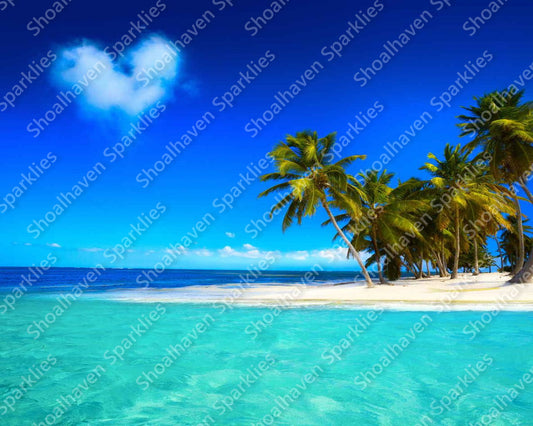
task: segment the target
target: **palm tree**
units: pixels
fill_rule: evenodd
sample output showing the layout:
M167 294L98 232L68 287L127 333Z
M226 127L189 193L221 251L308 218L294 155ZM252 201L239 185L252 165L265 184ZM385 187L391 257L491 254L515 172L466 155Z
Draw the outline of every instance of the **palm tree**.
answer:
M517 275L523 265L525 256L521 209L519 199L514 188L515 182L525 192L531 203L533 203L533 196L527 187L524 176L528 173L533 163L533 116L531 103L521 103L524 91L512 92L505 90L490 93L476 99L476 106L465 108L470 114L458 116L462 121L458 126L462 129L461 136L471 135L475 137L468 145L472 147L481 147L485 158L488 162L492 173L497 180L510 186L512 190L512 196L515 206L515 215L518 219L518 257L513 274Z
M470 205L465 218L467 221L463 228L468 236L468 240L472 242L473 250L473 275L479 275L480 272L479 267L479 248L483 249L486 245L488 236L496 236L500 228L507 229L511 229L511 224L504 216L505 213L510 214L514 211L513 206L508 198L496 199L494 204L486 205Z
M337 219L348 219L348 223L344 226L342 230L351 230L354 236L351 243L359 250L370 250L374 253L367 263L376 263L380 283L386 283L383 273L382 257L385 257L387 263L395 260L401 253L392 254L392 248L400 246L400 238L409 236L423 238L415 224L417 215L426 205L423 201L407 196L411 183L400 184L394 190L389 184L394 175L385 170L381 174L373 170L363 174L359 174L359 181L353 183L359 187L359 192L363 194L362 198L362 204L355 212L347 209L347 214L338 216ZM361 229L360 223L367 225ZM392 274L396 276L395 271L391 269Z
M316 132L303 131L298 133L294 136L288 135L286 140L278 143L270 154L274 161L277 172L266 174L261 177L261 181L278 180L283 181L261 193L259 198L275 192L289 191L272 209L271 214L286 207L281 229L286 230L296 218L299 225L304 216L311 216L315 214L318 206L322 206L326 211L337 232L345 242L351 254L356 260L369 287L373 286L372 280L358 253L338 224L329 206L350 206L350 210L357 211L360 201L359 192L356 186L350 183L345 167L357 160L366 158L366 156L354 155L332 163L334 156L332 149L335 143L335 132L319 139Z
M510 216L508 220L511 226L503 231L501 234L501 241L499 244L503 251L502 255L502 261L509 263L511 270L515 269L516 264L518 257L518 228L516 216ZM533 240L529 235L533 231L532 227L526 224L528 220L526 218L523 225L525 246L528 251L533 247Z
M483 166L479 157L475 157L472 161L468 160L473 148L447 145L444 151L444 160L440 160L433 154L428 154L429 159L434 160L436 164L428 162L420 169L428 171L432 177L428 182L428 191L434 195L436 203L441 206L440 213L448 216L454 232L455 251L451 279L457 278L461 248L461 240L463 236L461 224L469 211L483 211L495 205L504 206L506 202L501 192L503 188L495 184L492 177Z

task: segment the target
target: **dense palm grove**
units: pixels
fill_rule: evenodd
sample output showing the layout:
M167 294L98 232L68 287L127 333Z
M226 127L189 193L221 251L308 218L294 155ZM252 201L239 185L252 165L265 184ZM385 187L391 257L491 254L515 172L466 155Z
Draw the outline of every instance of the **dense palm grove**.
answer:
M365 159L365 155L356 155L334 161L335 133L319 138L316 132L300 132L277 144L271 153L277 170L261 177L263 181L278 181L275 185L260 194L264 196L278 191L282 197L272 211L285 210L282 226L284 230L296 220L299 225L304 217L314 215L318 208L323 208L330 218L323 225L333 225L336 231L334 238L347 246L347 256L357 261L368 286L373 286L372 274L382 283L399 278L402 270L407 270L417 278L428 276L433 269L442 277L456 278L461 268L478 275L481 268L496 268L512 272L511 282L526 282L533 279L533 245L521 206L525 202L533 203L533 195L526 186L533 164L533 103L522 101L523 92L494 91L475 100L476 104L459 117L460 136L470 140L465 144L447 145L442 156L428 153L428 161L420 169L427 175L427 179L412 178L393 187L394 174L385 171L368 171L352 177L345 169L356 161ZM495 240L500 260L498 266L488 248L489 239ZM359 253L364 251L372 255L364 263Z

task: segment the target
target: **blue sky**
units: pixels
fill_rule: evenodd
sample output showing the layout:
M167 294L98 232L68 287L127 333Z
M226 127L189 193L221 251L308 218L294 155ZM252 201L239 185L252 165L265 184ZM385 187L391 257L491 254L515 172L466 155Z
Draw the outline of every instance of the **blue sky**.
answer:
M258 233L254 226L274 202L256 197L265 188L251 171L271 170L264 157L273 144L289 133L311 128L323 135L336 130L340 136L357 126L358 133L342 151L342 155L367 154L369 159L354 166L352 172L368 168L385 153L383 146L408 131L413 134L408 144L385 165L402 179L417 175L428 151L440 153L446 143L459 143L456 119L462 105L471 105L473 96L506 87L516 80L531 98L531 83L523 72L533 65L530 41L532 6L528 1L514 0L497 7L494 2L394 1L260 1L244 3L218 0L193 2L133 1L120 5L98 0L91 2L35 2L0 6L0 20L7 40L1 46L0 122L2 159L0 196L15 206L0 207L1 256L3 265L24 266L40 263L51 252L58 258L56 266L91 266L97 263L120 267L151 267L188 235L189 248L171 266L181 268L250 268L267 255L275 259L276 268L300 269L321 261L328 268L355 268L332 245L333 230L321 227L323 212L282 234L279 216ZM72 190L79 180L88 187L40 233L34 223L53 211L59 194ZM55 106L57 95L85 82L87 86L41 130L34 124ZM297 84L300 92L277 113L271 113L276 94ZM43 160L48 167L36 181L20 191L21 176ZM385 42L399 39L408 30L411 38L389 59L383 60ZM152 181L143 180L144 172L172 159ZM24 90L14 87L33 66L33 78ZM138 134L126 136L140 119L152 121ZM169 143L187 140L189 145L169 156ZM420 130L409 130L424 113L431 117ZM256 135L251 122L264 116L266 124ZM368 82L360 77L373 63L376 73ZM138 228L141 218L146 224L151 215L157 218L144 231ZM180 50L164 50L175 40L181 40ZM225 98L234 106L221 106L222 95L232 90ZM268 18L261 29L255 22L262 15ZM105 68L87 73L99 60ZM152 15L149 26L138 20ZM125 252L115 263L112 253ZM460 80L460 89L449 88ZM355 126L366 117L368 124Z

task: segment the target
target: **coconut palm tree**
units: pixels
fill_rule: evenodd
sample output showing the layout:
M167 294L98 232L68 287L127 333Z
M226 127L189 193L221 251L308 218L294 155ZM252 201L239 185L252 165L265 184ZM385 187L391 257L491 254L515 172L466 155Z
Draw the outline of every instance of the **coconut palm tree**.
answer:
M386 283L383 272L382 258L385 258L386 266L391 262L396 262L403 253L404 249L401 244L402 238L406 241L410 238L423 238L416 224L417 215L427 206L425 202L409 195L412 182L401 183L395 188L388 186L394 175L385 170L381 174L373 170L358 175L358 179L352 183L363 194L361 198L362 204L357 206L357 211L352 211L349 206L345 206L346 213L336 217L336 221L348 221L342 228L343 232L350 231L353 235L352 243L357 250L374 252L372 256L367 260L367 266L376 263L379 280L382 284ZM392 276L396 276L396 269L391 265L388 269ZM331 221L327 221L323 224L327 224Z
M437 267L440 277L448 277L449 275L447 267L448 261L453 251L454 236L450 229L450 217L438 208L431 207L425 214L432 219L424 227L423 233L426 244L425 246L428 253L428 257Z
M525 254L520 201L514 186L515 183L524 191L531 203L533 203L533 196L526 185L525 176L530 170L533 163L533 121L532 106L531 102L521 103L524 91L513 92L505 90L488 93L480 98L475 98L477 105L465 108L469 114L458 116L462 122L457 125L462 129L461 136L469 136L474 137L469 146L482 148L484 157L489 164L493 176L499 181L508 185L512 190L512 196L515 206L515 215L518 219L518 256L513 274L517 275L523 266Z
M318 206L323 206L336 230L348 247L351 254L356 260L369 287L373 286L373 282L359 254L353 246L350 240L341 229L332 213L331 206L349 206L351 210L356 211L361 203L358 188L350 183L345 168L356 160L366 158L366 156L356 155L344 158L336 162L331 162L335 157L332 151L335 141L335 132L319 139L316 132L303 131L298 133L294 136L288 135L286 140L278 143L270 153L277 171L273 173L266 174L261 177L261 181L283 181L262 192L258 197L262 197L275 192L281 192L285 195L272 209L271 214L281 209L286 209L281 228L285 230L296 220L300 224L304 216L311 216L315 214Z
M488 236L496 236L500 228L507 229L511 229L512 225L503 214L511 214L515 211L513 205L509 198L503 197L494 200L494 203L489 205L469 205L469 209L465 213L465 217L466 223L463 223L463 230L466 234L473 247L473 275L479 275L480 272L479 267L480 263L479 248L483 249L486 245Z
M457 278L461 248L461 240L464 236L461 224L467 216L467 212L474 211L483 211L494 205L505 205L506 203L501 186L495 184L492 176L488 173L479 156L470 161L469 156L472 151L471 147L452 146L447 144L444 151L444 159L440 160L433 154L428 154L428 158L436 163L427 162L421 169L427 171L432 177L428 182L428 191L434 195L433 205L438 205L441 213L448 216L454 232L454 259L451 278Z
M511 270L514 270L518 257L518 228L516 216L510 216L508 220L510 223L510 228L504 229L501 235L501 239L500 246L503 252L501 255L502 257L502 261L509 263ZM526 219L523 224L525 246L528 252L533 246L533 240L530 236L533 230L533 227L527 225L528 220Z

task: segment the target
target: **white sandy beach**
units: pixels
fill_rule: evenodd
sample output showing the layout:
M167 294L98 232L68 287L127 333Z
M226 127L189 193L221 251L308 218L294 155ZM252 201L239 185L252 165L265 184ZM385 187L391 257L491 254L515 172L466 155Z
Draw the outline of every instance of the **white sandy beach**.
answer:
M151 289L119 291L106 293L106 299L144 303L217 303L243 305L277 305L285 307L308 305L357 306L379 306L397 309L482 310L533 310L533 284L524 284L512 285L506 284L509 278L509 274L493 273L484 273L478 276L470 274L461 274L457 280L435 276L421 280L403 279L395 282L391 285L377 285L373 288L368 288L361 283L352 283L337 285L330 284L305 286L301 284L285 285L278 284L245 286L241 284L214 286L194 286L171 289Z

